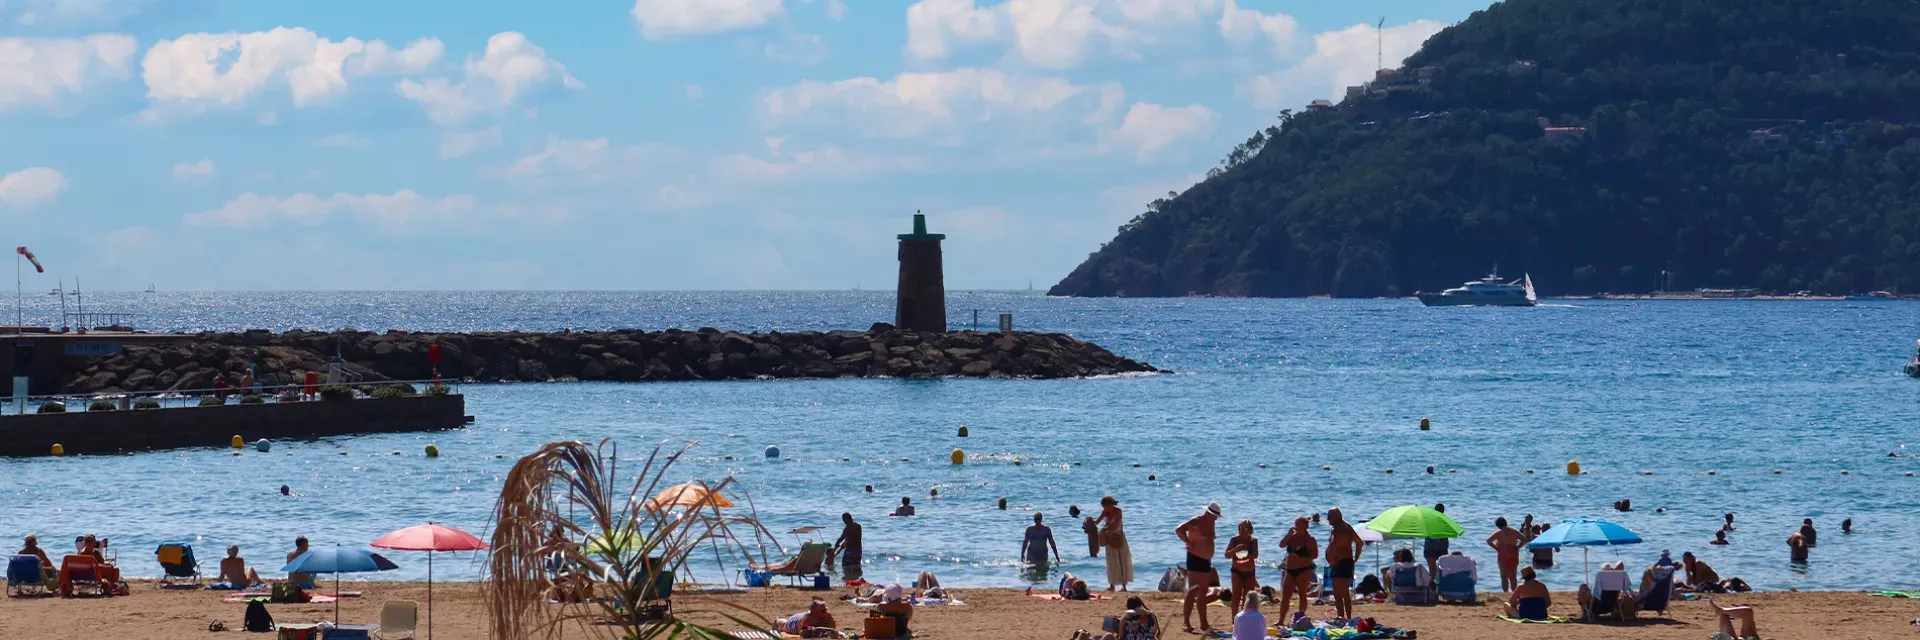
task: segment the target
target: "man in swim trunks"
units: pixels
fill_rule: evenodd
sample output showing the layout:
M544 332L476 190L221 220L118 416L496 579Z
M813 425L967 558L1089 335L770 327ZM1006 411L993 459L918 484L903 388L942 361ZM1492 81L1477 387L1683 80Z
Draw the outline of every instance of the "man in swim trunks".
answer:
M1695 592L1712 593L1726 593L1727 589L1722 583L1717 573L1706 563L1698 559L1690 552L1685 552L1682 557L1682 566L1687 572L1687 586Z
M832 552L840 556L844 581L849 582L860 580L862 576L862 526L856 522L851 514L842 512L843 531L836 541Z
M1808 547L1807 540L1803 533L1796 531L1788 536L1786 541L1790 551L1790 562L1796 564L1806 564L1808 561Z
M1185 545L1187 553L1186 568L1187 589L1183 604L1183 620L1187 631L1192 634L1191 613L1194 608L1200 608L1202 633L1212 631L1207 615L1205 598L1209 588L1219 584L1218 576L1211 560L1217 541L1216 524L1221 515L1221 507L1216 503L1210 503L1204 512L1188 520L1176 528L1175 534Z
M1429 538L1424 541L1424 558L1428 566L1429 575L1438 575L1437 560L1449 553L1449 540L1445 538ZM1437 503L1434 507L1434 511L1445 514L1445 504Z
M1495 550L1497 555L1497 563L1501 577L1501 591L1510 592L1518 586L1519 582L1517 578L1520 558L1520 549L1524 544L1524 537L1516 530L1510 527L1506 518L1496 518L1496 531L1487 538L1487 545Z
M1354 617L1353 602L1350 587L1354 576L1355 564L1363 549L1364 542L1351 524L1346 522L1340 509L1334 508L1326 511L1326 518L1332 529L1324 557L1330 565L1336 616L1344 619Z

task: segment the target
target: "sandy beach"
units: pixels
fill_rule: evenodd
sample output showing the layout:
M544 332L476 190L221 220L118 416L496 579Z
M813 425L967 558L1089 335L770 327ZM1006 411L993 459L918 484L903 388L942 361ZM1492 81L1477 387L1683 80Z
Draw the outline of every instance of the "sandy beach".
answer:
M107 599L0 599L0 638L226 638L238 633L245 605L221 603L221 592L162 590L145 581L134 583L132 596ZM1362 606L1361 613L1395 627L1415 629L1426 640L1481 639L1489 640L1611 638L1699 640L1713 633L1712 609L1705 601L1677 601L1669 619L1644 619L1634 624L1516 624L1495 619L1494 594L1482 593L1482 605L1401 606L1383 605ZM966 606L918 608L913 619L917 638L987 638L1064 640L1076 629L1098 626L1101 616L1115 614L1124 607L1119 601L1063 602L1042 600L1012 589L956 589ZM1761 634L1764 638L1892 638L1913 636L1920 600L1884 598L1851 592L1745 593L1726 597L1722 602L1751 604L1758 610ZM435 637L445 640L483 639L488 636L478 583L435 584ZM865 611L838 599L839 593L776 588L716 597L721 601L746 607L769 618L801 611L812 596L830 595L830 609L843 630L856 631ZM345 589L364 591L364 597L342 599L340 610L343 623L375 623L384 600L426 600L424 583L348 583ZM332 605L268 605L276 621L299 623L332 620ZM1179 629L1179 601L1171 594L1147 593L1148 606L1170 623L1165 638L1193 638ZM1555 593L1554 615L1575 615L1572 594ZM675 599L682 610L713 609L713 602L685 596ZM217 619L236 631L210 634L206 627ZM1225 609L1212 608L1214 625L1225 627ZM567 638L597 637L570 629Z

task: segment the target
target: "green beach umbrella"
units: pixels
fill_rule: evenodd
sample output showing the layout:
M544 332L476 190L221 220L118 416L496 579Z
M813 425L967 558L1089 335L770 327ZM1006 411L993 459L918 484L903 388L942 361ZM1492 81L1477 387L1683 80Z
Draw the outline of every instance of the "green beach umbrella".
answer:
M612 555L617 552L634 551L644 548L647 542L643 536L631 531L618 532L613 535L593 538L582 548L583 552L588 554L606 556Z
M1389 509L1367 522L1366 528L1391 536L1405 538L1455 538L1464 534L1461 525L1448 516L1429 507L1414 505L1407 505Z

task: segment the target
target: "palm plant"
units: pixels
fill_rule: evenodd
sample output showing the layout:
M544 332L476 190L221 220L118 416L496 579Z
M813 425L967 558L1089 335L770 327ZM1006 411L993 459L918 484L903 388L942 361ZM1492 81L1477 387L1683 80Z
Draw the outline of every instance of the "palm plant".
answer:
M689 621L689 617L727 620L746 628L768 629L771 623L747 609L709 597L675 594L673 608L649 611L646 603L663 597L661 571L669 582L703 545L717 555L751 559L755 555L733 528L744 528L756 541L770 536L752 515L726 516L719 512L728 492L737 491L732 478L704 487L705 497L677 506L653 504L649 498L663 487L670 466L697 443L687 443L663 457L664 445L655 447L630 486L618 481L618 446L605 439L595 447L576 441L550 443L518 461L507 475L497 503L485 591L493 638L512 640L559 637L567 626L593 635L631 640L662 638L731 638L723 631ZM550 580L551 563L574 569L566 580Z

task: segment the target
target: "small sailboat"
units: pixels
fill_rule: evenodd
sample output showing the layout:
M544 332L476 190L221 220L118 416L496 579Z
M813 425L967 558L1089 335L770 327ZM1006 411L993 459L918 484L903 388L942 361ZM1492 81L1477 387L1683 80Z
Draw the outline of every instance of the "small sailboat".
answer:
M156 293L156 289L153 283L150 280L150 285L144 292L150 294Z

